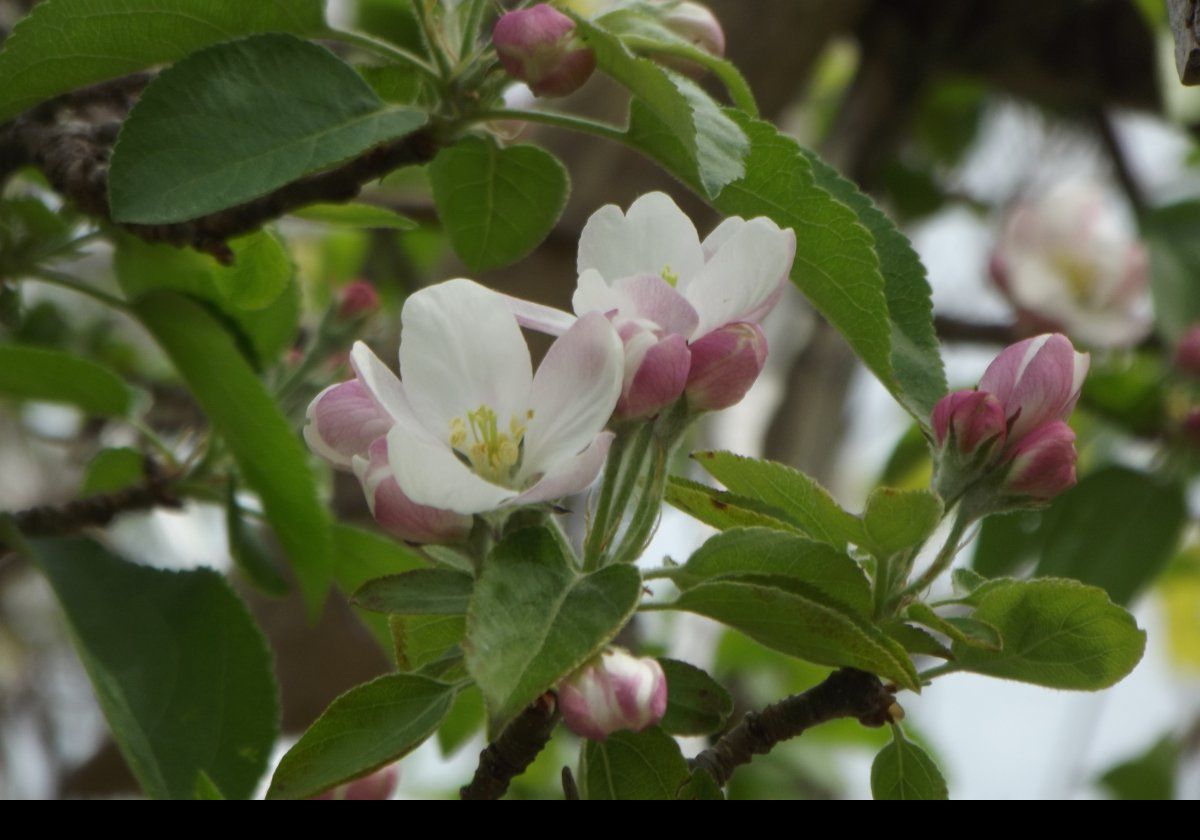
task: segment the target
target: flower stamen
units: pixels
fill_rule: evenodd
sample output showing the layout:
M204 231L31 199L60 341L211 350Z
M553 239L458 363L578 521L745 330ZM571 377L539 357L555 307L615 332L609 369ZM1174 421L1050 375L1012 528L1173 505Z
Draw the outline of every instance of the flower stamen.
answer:
M498 419L494 410L485 405L467 413L464 418L454 418L450 424L450 445L472 468L478 475L495 484L506 485L510 483L515 469L521 460L523 440L528 420L532 419L533 411L527 411L523 422L521 417L514 415L510 420L508 432L502 434L499 430Z

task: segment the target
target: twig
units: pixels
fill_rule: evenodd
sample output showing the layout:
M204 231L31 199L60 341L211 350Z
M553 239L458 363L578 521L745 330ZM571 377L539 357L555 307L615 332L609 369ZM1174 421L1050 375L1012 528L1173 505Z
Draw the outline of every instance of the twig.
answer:
M506 727L499 737L481 752L478 766L471 782L460 790L462 800L496 800L504 795L513 779L523 773L547 744L559 719L556 696L551 692L546 692Z
M1170 27L1174 34L1176 67L1181 81L1184 85L1193 85L1200 84L1200 42L1197 38L1197 0L1167 0Z
M835 719L849 717L857 718L864 726L880 727L898 718L900 711L892 694L875 675L849 668L836 671L815 687L766 707L760 712L751 712L735 727L727 732L711 747L698 754L691 762L694 768L707 770L720 786L726 784L736 768L750 762L754 755L766 754L780 742L799 736L811 727Z

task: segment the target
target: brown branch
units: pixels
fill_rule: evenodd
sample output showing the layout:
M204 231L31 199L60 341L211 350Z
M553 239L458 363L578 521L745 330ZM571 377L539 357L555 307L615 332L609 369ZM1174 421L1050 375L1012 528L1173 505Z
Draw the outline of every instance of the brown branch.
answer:
M483 750L472 781L460 790L462 800L496 800L504 795L513 779L525 771L547 744L559 720L556 695L547 691L509 724L497 739Z
M727 732L711 747L698 754L691 762L694 768L707 770L720 786L726 784L736 768L750 762L755 755L766 754L780 742L799 736L813 726L839 718L852 717L869 727L879 727L899 718L900 710L892 694L875 675L849 668L835 671L821 683L807 691L766 707L760 712L751 712L735 727Z
M47 102L0 127L0 182L21 166L34 165L45 175L53 187L87 214L111 221L107 192L109 160L120 126L152 75L140 73L77 91ZM332 169L297 180L256 199L190 221L152 225L130 224L122 226L145 240L195 248L229 264L234 258L226 240L252 231L293 210L316 202L345 202L355 197L366 183L401 167L430 161L438 149L433 130L425 129L400 139L380 145Z
M1174 35L1176 64L1180 81L1185 85L1200 85L1200 41L1197 37L1197 0L1167 0L1170 27Z

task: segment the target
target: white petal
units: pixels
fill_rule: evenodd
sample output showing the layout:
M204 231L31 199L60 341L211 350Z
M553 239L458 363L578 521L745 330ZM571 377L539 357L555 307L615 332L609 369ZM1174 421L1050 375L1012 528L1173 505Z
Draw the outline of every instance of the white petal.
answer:
M559 462L538 481L515 500L514 504L531 504L559 499L581 492L593 483L603 467L605 459L614 436L612 432L602 432L579 454Z
M620 310L627 302L624 296L615 290L596 269L586 269L580 274L572 300L572 307L576 315L581 317L592 312L604 314Z
M535 377L530 402L533 415L526 429L521 475L526 477L553 471L558 461L574 457L590 443L608 422L621 391L624 359L621 341L613 327L603 315L592 313L582 318L550 348Z
M357 341L352 348L350 355L350 363L358 378L378 403L380 408L395 419L402 415L412 414L400 380L364 342Z
M507 295L496 293L523 328L554 336L560 336L576 322L576 317L559 309Z
M614 290L627 301L622 305L621 316L628 316L629 311L635 313L637 320L651 322L658 325L664 332L677 334L690 338L699 323L699 316L692 304L678 291L659 275L639 275L618 280L613 285Z
M682 290L700 315L700 322L692 337L699 338L716 328L732 322L747 320L750 315L763 315L763 305L776 294L790 271L795 252L795 236L791 230L782 230L772 221L761 217L750 220L732 232L705 266L704 271Z
M494 410L501 426L506 426L512 416L523 415L529 400L532 373L529 352L517 321L496 293L470 280L455 279L422 289L407 300L402 313L403 328L400 351L401 374L408 402L424 426L441 440L449 440L451 421L485 405Z
M689 278L699 273L704 264L704 255L695 226L671 198L659 191L642 196L633 203L624 215L616 205L603 206L589 218L581 235L578 254L578 272L582 274L589 269L595 269L609 282L625 277L647 273L660 275L666 270L681 278Z
M459 460L449 447L428 435L410 433L410 429L397 425L389 434L387 439L389 464L401 491L415 503L463 514L483 513L503 506L515 497L516 493L488 482L478 476Z

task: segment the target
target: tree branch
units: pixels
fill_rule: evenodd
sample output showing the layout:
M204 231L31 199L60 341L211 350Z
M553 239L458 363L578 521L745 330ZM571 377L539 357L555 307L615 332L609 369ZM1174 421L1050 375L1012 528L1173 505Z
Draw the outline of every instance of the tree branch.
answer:
M1170 27L1174 35L1176 65L1180 81L1185 85L1200 85L1200 42L1197 38L1197 0L1167 0Z
M766 707L760 712L749 712L736 727L727 732L711 747L698 754L691 762L694 768L707 770L720 786L726 784L736 768L750 762L754 755L766 754L780 742L799 736L809 728L831 720L847 717L857 718L864 726L879 727L899 718L901 712L892 694L875 675L854 669L845 668L834 672L821 683L809 690Z
M497 740L483 750L472 781L460 790L462 800L496 800L504 795L513 779L523 773L547 744L559 720L557 700L553 692L546 692L506 727Z
M0 182L22 166L34 165L46 176L53 188L88 214L111 222L107 190L109 159L121 124L153 75L142 72L77 91L42 104L0 127ZM438 148L432 129L425 129L391 142L382 144L334 168L297 180L258 198L187 222L153 225L128 224L122 227L145 240L195 248L229 264L234 258L226 240L255 230L290 211L315 202L345 202L356 196L364 184L398 168L431 160Z

